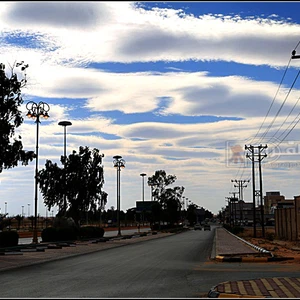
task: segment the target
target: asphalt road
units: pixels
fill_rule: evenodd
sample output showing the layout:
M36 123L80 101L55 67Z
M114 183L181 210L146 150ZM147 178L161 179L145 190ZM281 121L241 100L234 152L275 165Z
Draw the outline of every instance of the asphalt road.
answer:
M190 231L162 238L110 249L98 252L46 263L3 272L0 274L1 298L194 298L207 297L207 294L212 287L224 281L284 276L293 277L300 277L300 271L298 266L288 266L277 264L261 263L257 264L249 263L223 263L209 260L212 248L214 235L214 228L210 231Z
M8 298L102 298L108 297L121 298L140 298L195 297L199 288L190 277L196 265L209 259L214 235L213 231L192 231L162 238L129 245L80 256L4 272L0 274L1 290L1 297Z

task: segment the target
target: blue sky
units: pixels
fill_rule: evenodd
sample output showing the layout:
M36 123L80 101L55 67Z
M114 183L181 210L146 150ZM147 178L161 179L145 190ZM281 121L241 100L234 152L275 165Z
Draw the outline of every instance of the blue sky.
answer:
M39 169L43 168L47 158L58 163L63 151L63 129L57 122L68 119L73 125L67 128L67 154L83 145L98 149L104 154L105 190L108 194L107 208L116 207L116 172L112 165L113 155L120 155L126 160L126 167L121 173L121 209L125 210L135 206L135 201L142 199L142 173L152 176L158 169L177 176L176 185L185 186L184 196L194 203L216 213L226 204L225 198L236 190L230 180L251 180L251 167L245 151L241 151L242 163L235 163L232 159L234 145L240 145L243 149L246 144L268 144L268 156L263 162L263 192L277 190L290 199L299 194L299 128L297 124L299 111L298 99L300 95L297 77L300 60L291 60L291 52L295 49L299 53L300 29L299 2L131 2L87 1L69 2L57 1L41 2L0 2L0 50L2 62L9 68L16 60L30 64L27 70L28 85L23 90L24 123L19 129L25 149L35 150L35 122L26 118L26 103L44 101L50 105L50 119L41 123L39 142ZM33 213L34 202L34 161L27 166L20 166L0 173L0 208L3 213L5 201L10 215L20 214L22 206L29 207ZM251 182L243 193L245 202L252 201ZM43 216L46 211L40 194L38 212ZM145 200L150 200L150 188L145 186ZM283 138L293 126L287 137Z

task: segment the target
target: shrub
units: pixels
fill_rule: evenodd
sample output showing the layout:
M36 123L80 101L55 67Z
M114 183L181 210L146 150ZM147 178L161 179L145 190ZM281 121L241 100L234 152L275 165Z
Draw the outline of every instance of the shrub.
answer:
M90 226L86 226L84 227L80 227L79 232L78 234L80 238L86 239L91 238L102 238L104 235L104 229L100 227Z
M77 233L75 229L76 228L71 227L67 228L57 228L57 240L59 241L63 241L76 240L77 238Z
M57 240L57 229L53 227L48 227L44 229L43 229L41 233L42 241L45 242L52 242Z
M266 239L270 241L273 241L275 238L275 234L271 232L267 232L266 235Z
M44 242L48 242L63 241L76 240L77 236L77 232L76 232L75 228L59 228L50 227L43 229L43 230L41 234L42 240Z
M0 247L9 247L18 246L19 234L15 231L2 231L4 232L0 232Z

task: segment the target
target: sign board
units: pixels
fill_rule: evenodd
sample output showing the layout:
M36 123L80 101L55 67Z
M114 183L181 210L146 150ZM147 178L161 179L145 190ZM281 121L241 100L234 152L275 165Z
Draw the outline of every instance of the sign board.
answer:
M152 212L152 204L156 201L136 201L136 211L137 213L146 212Z

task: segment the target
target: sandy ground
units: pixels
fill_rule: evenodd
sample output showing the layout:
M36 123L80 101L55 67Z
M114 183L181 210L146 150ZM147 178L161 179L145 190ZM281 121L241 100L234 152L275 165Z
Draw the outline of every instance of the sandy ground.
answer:
M274 229L267 228L265 231L265 238L262 237L260 231L257 231L257 237L253 239L253 234L252 229L245 229L243 233L237 235L245 240L255 245L265 249L271 251L275 257L291 257L295 258L281 262L287 264L291 264L300 263L300 241L294 241L276 240L278 239L271 240L267 238L271 233L276 234Z

